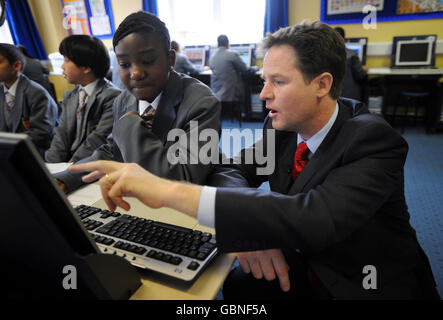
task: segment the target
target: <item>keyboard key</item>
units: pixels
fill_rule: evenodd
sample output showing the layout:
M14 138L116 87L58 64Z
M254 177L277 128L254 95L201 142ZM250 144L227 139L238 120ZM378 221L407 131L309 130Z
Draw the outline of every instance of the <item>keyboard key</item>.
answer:
M197 262L193 261L188 265L188 267L187 268L191 270L195 270L194 271L198 269L200 265Z
M175 265L179 265L183 260L182 258L178 257L176 257L176 256L172 258L170 262L171 262L171 264Z

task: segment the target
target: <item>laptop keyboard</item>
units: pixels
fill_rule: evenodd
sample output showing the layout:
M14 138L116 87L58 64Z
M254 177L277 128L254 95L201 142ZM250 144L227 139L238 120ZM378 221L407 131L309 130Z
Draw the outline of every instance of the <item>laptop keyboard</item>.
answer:
M82 205L75 209L86 228L103 253L118 254L137 267L152 270L171 277L188 282L194 281L198 275L206 266L215 255L217 251L215 236L209 233L160 222L119 213L88 206Z

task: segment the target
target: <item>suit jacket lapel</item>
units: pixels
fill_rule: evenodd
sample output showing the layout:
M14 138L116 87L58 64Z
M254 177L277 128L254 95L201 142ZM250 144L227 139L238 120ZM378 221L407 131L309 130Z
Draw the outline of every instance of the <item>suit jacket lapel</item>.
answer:
M337 118L331 129L324 139L314 155L311 158L300 174L297 178L292 186L289 191L290 194L296 194L302 191L313 175L321 169L324 163L325 159L329 158L325 155L329 152L334 152L329 147L345 121L351 116L348 109L339 103L339 110Z
M16 92L14 104L14 108L12 112L12 132L17 132L18 128L21 123L23 111L23 101L24 95L23 93L27 84L25 79L23 75L21 75L19 79L19 81Z
M172 127L176 118L176 108L179 104L182 99L183 95L183 88L181 80L180 82L180 77L175 71L171 71L164 91L154 117L153 128L153 132L165 143L168 133Z
M279 192L285 194L286 194L292 183L292 175L291 175L293 164L294 157L297 146L297 134L293 132L288 132L276 131L276 140L279 144L276 149L279 154L279 158L277 162L276 170L276 174L270 176L270 183L272 186L273 191Z

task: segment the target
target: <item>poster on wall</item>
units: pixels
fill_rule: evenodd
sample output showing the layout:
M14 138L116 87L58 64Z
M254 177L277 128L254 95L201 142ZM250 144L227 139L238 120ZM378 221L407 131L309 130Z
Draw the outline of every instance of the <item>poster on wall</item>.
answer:
M69 34L79 34L92 35L102 39L112 38L114 31L113 15L110 0L61 0L63 9L64 19L63 25L67 29Z
M398 0L397 9L397 14L414 14L418 13L437 12L443 12L443 0Z
M357 13L361 13L363 9L366 5L371 5L378 9L376 10L381 12L384 8L384 0L327 0L328 5L327 10L327 15Z
M90 35L88 16L84 0L63 0L63 13L65 18L64 21L64 26L68 31L69 34L83 34Z
M98 36L105 35L112 33L111 25L109 16L107 14L105 6L104 0L89 0L89 4L91 9L92 15L90 18L91 27L93 34Z

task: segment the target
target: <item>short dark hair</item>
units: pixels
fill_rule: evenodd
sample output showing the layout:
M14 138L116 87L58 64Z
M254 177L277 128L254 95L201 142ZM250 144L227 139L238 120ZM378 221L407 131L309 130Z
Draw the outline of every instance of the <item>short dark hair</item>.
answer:
M168 54L170 50L171 45L169 32L164 22L163 22L156 16L150 13L143 11L138 11L127 16L124 20L119 26L114 35L113 39L113 43L114 49L121 40L130 34L135 33L152 33L158 36L163 43L164 49L166 54Z
M229 40L227 36L225 35L220 35L217 39L218 46L221 47L228 47L229 45Z
M177 52L178 52L178 51L180 47L180 44L179 46L178 42L174 41L171 41L171 49Z
M340 34L343 39L345 39L345 30L341 27L335 27L334 30Z
M80 67L89 67L97 78L104 78L108 73L110 66L110 60L108 51L102 41L97 38L86 35L70 35L62 41L59 47L59 52Z
M0 43L0 55L4 56L8 61L11 65L18 61L21 63L21 70L23 70L25 62L25 57L17 47L13 45L5 43Z
M263 42L264 49L268 49L274 46L285 45L289 45L294 49L298 62L296 66L302 74L305 81L309 83L317 76L324 72L328 72L332 74L333 78L333 83L329 94L333 99L337 99L341 92L346 65L346 52L344 40L336 31L326 24L318 22L304 22L300 24L280 29L273 34L268 34Z

